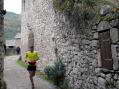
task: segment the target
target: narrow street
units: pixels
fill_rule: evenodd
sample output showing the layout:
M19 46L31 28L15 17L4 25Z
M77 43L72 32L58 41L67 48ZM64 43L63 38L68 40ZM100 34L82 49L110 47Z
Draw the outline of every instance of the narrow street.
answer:
M5 68L4 71L4 78L7 84L7 89L31 89L31 86L30 81L28 77L29 76L27 70L21 67L17 64L16 63L17 58L18 60L18 56L14 55L16 56L11 56L5 57L4 68ZM48 82L41 79L37 76L35 76L34 79L35 85L35 89L55 89L53 85L48 83Z

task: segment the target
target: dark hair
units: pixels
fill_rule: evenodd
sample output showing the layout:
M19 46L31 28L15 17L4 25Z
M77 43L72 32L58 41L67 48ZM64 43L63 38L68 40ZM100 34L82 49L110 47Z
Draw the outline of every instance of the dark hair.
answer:
M34 49L34 46L31 46L30 49Z

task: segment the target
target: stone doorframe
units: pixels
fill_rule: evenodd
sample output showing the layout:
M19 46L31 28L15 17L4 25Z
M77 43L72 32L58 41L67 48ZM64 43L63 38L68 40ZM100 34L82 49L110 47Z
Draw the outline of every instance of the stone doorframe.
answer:
M98 58L98 67L104 68L104 69L119 70L119 57L117 57L117 46L119 46L119 32L118 28L119 26L118 24L119 20L117 19L113 19L115 20L107 21L102 21L97 25L96 32L98 36L96 36L96 38L99 43L98 48L99 46L98 50L99 48L98 53L99 53Z

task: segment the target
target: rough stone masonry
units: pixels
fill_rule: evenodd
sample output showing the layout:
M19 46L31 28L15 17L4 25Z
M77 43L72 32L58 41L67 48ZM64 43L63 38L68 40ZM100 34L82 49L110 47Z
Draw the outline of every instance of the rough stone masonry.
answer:
M31 39L29 39L29 34L31 33L31 29L34 36L30 37L34 40L33 46L34 45L36 50L40 52L42 55L42 60L46 62L50 62L58 58L62 59L65 64L66 64L67 68L67 79L71 82L69 82L72 89L119 89L118 82L119 84L118 78L119 80L118 73L118 57L114 56L118 53L116 53L116 49L118 45L118 23L119 23L118 19L114 19L109 21L103 21L96 23L92 29L85 29L85 35L83 32L81 28L77 28L75 27L75 23L71 24L68 18L64 14L59 12L54 9L53 5L52 0L22 0L22 52L24 57L24 53L28 50L29 44ZM98 44L100 42L103 44L102 40L100 40L99 35L104 33L101 32L108 32L103 34L107 34L108 34L110 39L111 39L111 50L113 62L110 58L107 58L104 62L104 64L101 58L102 54L100 53L102 52ZM105 67L106 62L113 63L113 65L106 65ZM107 48L103 51L108 52ZM105 38L104 43L106 40L108 41L104 35ZM105 47L101 46L102 48L106 48L106 45ZM110 48L110 43L109 46Z
M0 89L6 89L6 87L3 77L4 61L4 45L3 47L4 43L4 18L1 14L0 16ZM2 2L5 0L0 0L0 10L3 10L4 3Z

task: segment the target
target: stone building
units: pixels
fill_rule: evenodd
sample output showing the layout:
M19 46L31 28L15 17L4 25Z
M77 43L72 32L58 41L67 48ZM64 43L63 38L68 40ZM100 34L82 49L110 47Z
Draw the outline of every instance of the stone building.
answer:
M114 18L110 20L104 20L104 19L99 22L96 22L92 29L85 29L85 34L81 28L77 28L74 26L78 23L70 23L69 18L65 15L55 10L53 6L52 0L22 0L22 29L21 33L22 43L22 51L23 55L28 50L29 44L33 45L35 46L35 50L39 51L42 55L42 60L45 61L49 62L54 60L58 58L62 59L65 64L67 68L67 78L70 82L70 86L74 89L119 89L119 83L118 78L119 80L118 73L119 75L118 68L119 70L118 63L119 59L118 58L119 48L118 43L119 39L118 34L119 25L119 20L118 18ZM32 36L28 35L32 33ZM105 16L109 14L108 12ZM32 38L32 40L30 39L28 38Z
M6 55L11 55L15 54L15 40L14 39L12 40L7 40L5 41L6 51Z
M52 41L53 29L57 29L53 27L55 27L54 16L55 18L55 13L53 9L52 3L48 1L45 1L45 4L44 1L40 0L41 1L35 1L31 0L31 1L26 0L22 0L22 29L21 34L22 34L21 36L22 50L23 48L22 53L24 53L24 51L27 51L29 46L34 45L35 45L35 49L41 53L43 57L44 60L53 60L57 58L55 58L54 49L54 42ZM33 39L28 39L28 38L32 38ZM43 6L44 4L46 6ZM41 5L42 3L43 5ZM44 12L45 11L47 12Z
M15 47L18 48L16 47L21 47L21 33L17 33L15 37Z

